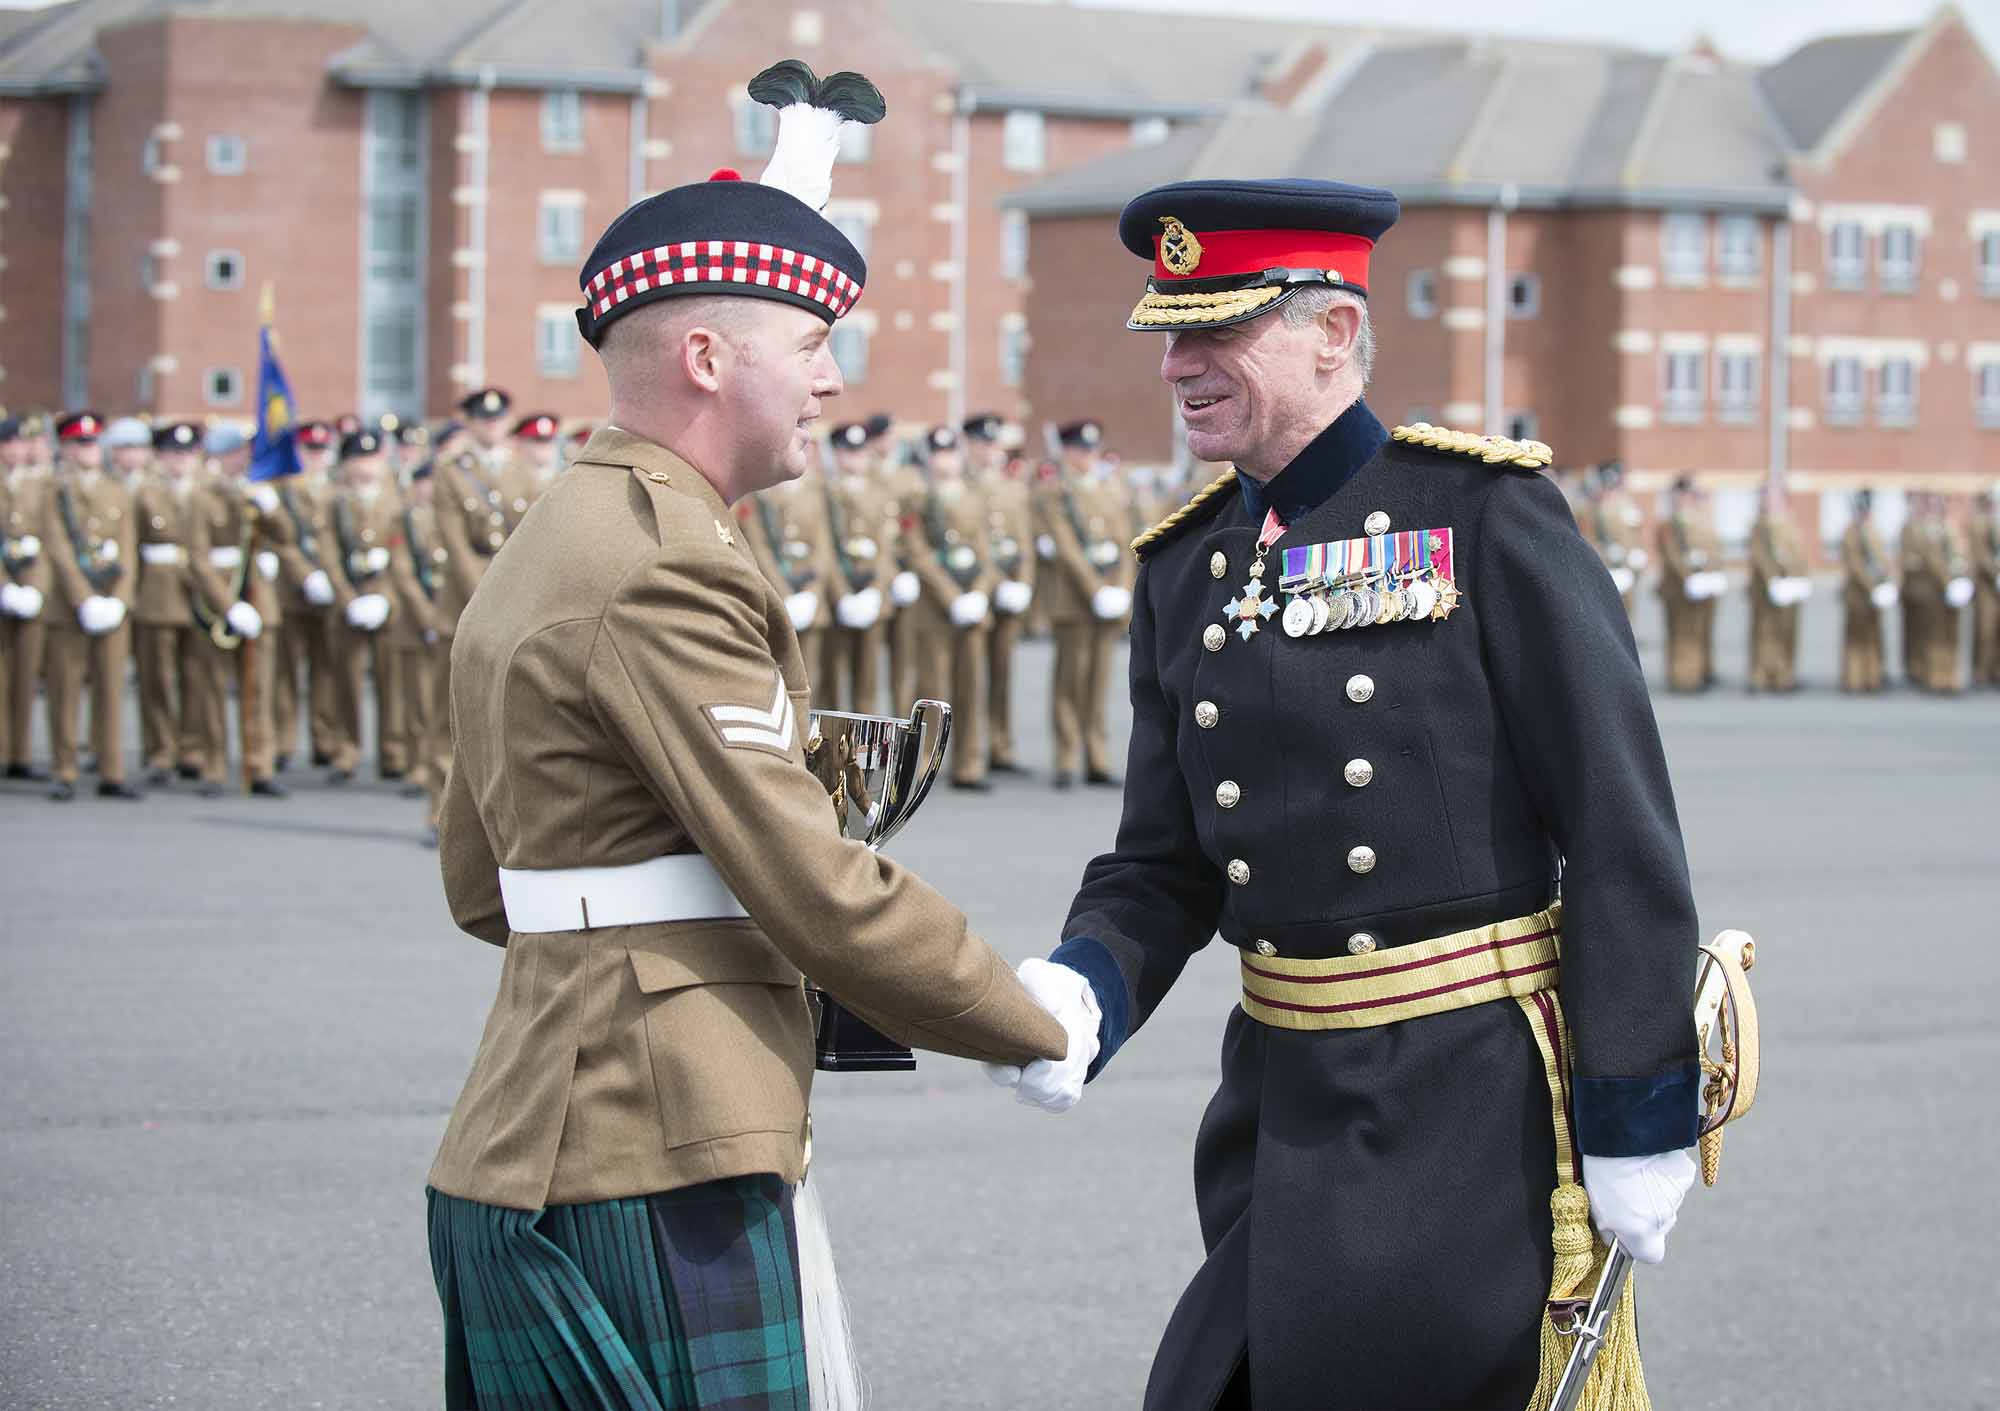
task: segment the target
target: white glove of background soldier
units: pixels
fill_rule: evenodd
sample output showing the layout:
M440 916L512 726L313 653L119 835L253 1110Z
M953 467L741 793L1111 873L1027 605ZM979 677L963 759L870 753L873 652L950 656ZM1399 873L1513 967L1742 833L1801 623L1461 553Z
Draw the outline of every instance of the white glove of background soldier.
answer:
M1032 601L1033 589L1029 584L1015 580L1005 580L997 586L994 593L994 604L998 611L1011 616L1026 612Z
M346 620L350 626L360 631L371 632L379 630L386 622L390 615L391 603L385 595L377 593L359 595L349 603L345 611Z
M1686 1150L1634 1157L1583 1157L1583 1183L1597 1231L1608 1242L1615 1238L1636 1261L1656 1265L1664 1259L1666 1237L1676 1223L1679 1206L1697 1178L1697 1164Z
M961 628L973 627L985 621L990 607L988 596L984 593L974 591L961 594L950 605L949 613L953 626Z
M0 586L0 613L23 620L32 620L40 615L43 605L43 596L40 590L31 586L8 583Z
M882 592L873 586L842 597L836 603L835 618L844 629L862 631L871 627L880 619L882 608Z
M335 594L328 574L323 570L316 569L305 578L301 585L302 595L310 605L322 607L329 605L335 600Z
M78 620L84 631L93 637L113 632L123 623L127 611L124 602L114 597L93 595L85 598L78 608Z
M1031 996L1061 1022L1069 1038L1065 1059L1055 1062L1038 1058L1024 1068L990 1063L983 1066L995 1084L1015 1089L1018 1101L1057 1113L1066 1111L1080 1099L1088 1070L1099 1051L1100 1006L1091 983L1078 971L1038 958L1030 958L1019 966L1018 977Z
M254 640L261 635L263 624L261 616L248 602L238 601L230 606L225 614L226 624L236 635L246 640Z
M805 632L813 627L818 618L820 603L819 595L811 589L788 595L786 599L787 612L795 632Z
M891 581L890 595L893 603L900 607L906 607L917 601L921 591L921 583L917 575L913 572L906 570L897 574Z
M1112 585L1105 585L1096 590L1092 598L1092 612L1099 620L1110 621L1122 617L1132 605L1132 595L1129 590Z
M1870 593L1872 603L1878 609L1887 609L1895 606L1899 599L1899 588L1894 582L1883 582L1875 586Z

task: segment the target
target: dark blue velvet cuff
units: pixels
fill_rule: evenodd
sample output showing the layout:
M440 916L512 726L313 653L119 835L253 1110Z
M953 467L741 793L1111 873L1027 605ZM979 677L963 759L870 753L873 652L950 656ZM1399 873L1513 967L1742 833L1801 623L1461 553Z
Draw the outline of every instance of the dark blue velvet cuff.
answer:
M1128 1036L1130 997L1123 975L1109 950L1094 938L1076 937L1063 941L1049 958L1052 963L1066 966L1083 975L1093 986L1101 1011L1099 1052L1087 1071L1086 1082L1097 1077Z
M1694 1146L1698 1136L1699 1063L1691 1061L1651 1077L1578 1077L1573 1080L1573 1117L1577 1147L1583 1154L1606 1157L1651 1155Z

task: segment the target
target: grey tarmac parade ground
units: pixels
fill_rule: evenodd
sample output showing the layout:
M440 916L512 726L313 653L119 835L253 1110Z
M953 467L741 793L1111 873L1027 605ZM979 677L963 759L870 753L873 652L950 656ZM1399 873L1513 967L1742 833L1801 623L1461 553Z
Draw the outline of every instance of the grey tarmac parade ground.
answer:
M477 1040L502 956L450 926L416 805L372 783L334 792L293 771L293 799L197 801L184 785L134 805L81 798L57 808L27 784L0 788L0 1408L435 1408L441 1404L438 1314L425 1247L423 1177ZM1782 698L1746 696L1741 594L1724 610L1721 687L1702 698L1657 698L1706 934L1739 926L1759 938L1765 1072L1757 1111L1728 1137L1719 1188L1690 1196L1664 1268L1640 1272L1644 1340L1655 1405L1662 1409L1985 1408L2000 1404L1992 1197L2000 1146L1992 1084L2000 1068L2000 696L1846 698L1832 690L1836 601L1826 581L1807 610L1804 690ZM916 1074L822 1076L815 1095L816 1158L874 1405L887 1411L1136 1407L1157 1336L1201 1253L1190 1197L1191 1140L1216 1074L1219 1031L1235 997L1233 958L1219 943L1195 959L1174 994L1070 1115L1022 1109L970 1064L925 1056ZM1017 682L1026 759L1044 772L978 797L940 789L892 850L951 895L1010 960L1051 947L1086 859L1112 841L1117 791L1052 792L1046 781L1048 647L1029 645ZM1368 1220L1369 1191L1325 1191L1325 1220ZM1371 1296L1324 1271L1329 1335L1346 1305ZM1657 681L1660 614L1646 599L1640 639Z

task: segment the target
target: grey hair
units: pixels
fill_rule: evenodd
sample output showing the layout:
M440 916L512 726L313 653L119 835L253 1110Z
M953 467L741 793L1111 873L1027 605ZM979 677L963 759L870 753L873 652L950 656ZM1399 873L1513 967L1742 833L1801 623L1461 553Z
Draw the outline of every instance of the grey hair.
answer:
M1359 312L1359 325L1353 349L1354 361L1364 389L1371 380L1376 348L1374 331L1365 298L1346 290L1322 285L1310 285L1301 289L1281 305L1279 310L1288 326L1296 329L1305 327L1336 306L1343 305L1354 307Z

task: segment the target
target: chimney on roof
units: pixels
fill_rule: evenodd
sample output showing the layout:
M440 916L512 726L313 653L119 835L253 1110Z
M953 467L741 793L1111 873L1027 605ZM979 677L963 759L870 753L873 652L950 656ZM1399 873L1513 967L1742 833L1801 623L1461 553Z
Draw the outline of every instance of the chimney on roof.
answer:
M1314 37L1303 37L1266 61L1255 82L1256 95L1277 108L1289 107L1331 61L1331 54L1324 42Z
M1689 47L1688 58L1713 66L1722 62L1723 57L1711 36L1705 32L1697 34Z

